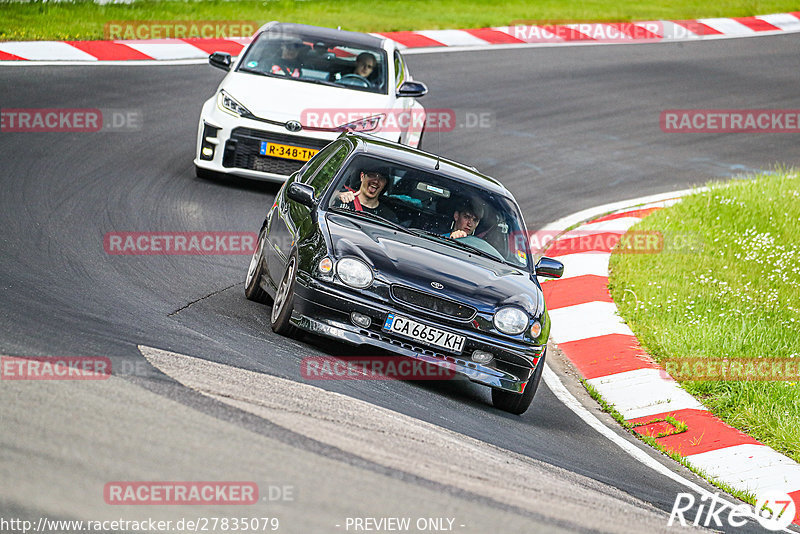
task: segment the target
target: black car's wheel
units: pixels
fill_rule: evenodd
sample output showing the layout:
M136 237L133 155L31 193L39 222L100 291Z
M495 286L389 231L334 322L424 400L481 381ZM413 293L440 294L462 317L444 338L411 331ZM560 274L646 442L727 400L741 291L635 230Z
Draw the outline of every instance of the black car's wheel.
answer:
M289 259L285 273L277 289L271 313L270 319L272 330L276 333L287 336L293 335L294 328L290 323L290 319L293 308L295 279L298 265L297 253L293 252Z
M261 288L260 284L263 272L263 252L265 241L265 232L263 229L259 234L257 243L250 262L245 281L245 296L250 300L271 305L273 299Z
M546 354L546 348L545 352L540 360L523 393L519 394L497 389L492 389L492 399L493 405L497 408L510 413L518 415L522 414L527 410L531 403L538 388L544 366Z

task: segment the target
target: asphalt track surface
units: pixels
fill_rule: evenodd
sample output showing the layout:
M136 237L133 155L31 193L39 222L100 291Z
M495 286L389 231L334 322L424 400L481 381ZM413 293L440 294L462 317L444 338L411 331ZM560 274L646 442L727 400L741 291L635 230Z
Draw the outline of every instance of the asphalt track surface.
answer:
M243 515L241 507L114 507L102 502L103 484L118 480L246 480L294 486L296 500L265 503L243 511L245 515L282 517L281 532L345 532L346 516L456 517L456 532L483 532L500 527L541 531L662 531L680 485L638 463L575 416L543 384L529 412L518 418L492 409L487 389L461 382L316 381L312 386L345 396L318 395L302 384L298 363L304 356L353 353L352 349L318 339L286 340L269 331L267 309L244 299L242 284L249 256L108 256L102 238L109 231L257 231L274 197L274 186L195 179L191 162L200 104L213 93L222 73L206 65L164 67L0 67L2 108L114 108L142 112L143 128L135 132L0 134L0 354L36 356L69 355L110 357L121 374L103 382L2 382L0 389L0 511L4 517L95 519ZM518 49L410 55L408 61L416 78L430 85L425 107L489 114L490 126L426 135L425 148L473 165L506 183L522 206L530 229L594 205L678 189L741 173L800 163L800 146L791 134L663 134L658 125L663 109L800 109L800 36L788 35L697 43ZM400 431L394 416L419 431L443 459L426 464L425 448L409 450L406 466L363 445ZM253 407L220 389L235 378L270 400L270 406ZM510 471L485 444L511 451L520 469ZM144 359L140 344L193 356L199 360L166 355ZM220 364L218 382L209 381L208 362ZM303 406L277 393L311 396ZM696 477L666 460L664 464L696 482ZM607 421L583 394L587 407ZM355 438L343 442L336 429ZM466 448L485 451L473 457Z

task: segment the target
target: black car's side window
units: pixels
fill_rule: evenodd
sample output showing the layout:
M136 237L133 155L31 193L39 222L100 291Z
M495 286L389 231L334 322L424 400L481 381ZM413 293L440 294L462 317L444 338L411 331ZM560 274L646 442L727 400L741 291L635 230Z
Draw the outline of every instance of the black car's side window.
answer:
M332 142L315 155L306 165L302 172L301 176L299 177L299 181L303 183L308 183L312 179L319 168L335 150L343 145L339 142Z
M319 170L308 183L313 187L316 195L318 199L326 189L334 177L349 153L348 147L343 144L339 144L338 148L333 154L319 169Z

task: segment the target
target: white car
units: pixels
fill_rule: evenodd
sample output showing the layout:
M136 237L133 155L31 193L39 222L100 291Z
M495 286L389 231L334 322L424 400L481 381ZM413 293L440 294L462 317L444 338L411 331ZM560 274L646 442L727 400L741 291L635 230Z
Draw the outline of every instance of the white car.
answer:
M299 169L315 154L344 131L362 132L415 147L419 146L425 124L425 110L415 99L428 93L425 84L413 80L395 41L366 34L296 24L271 22L260 29L250 45L235 59L228 53L216 52L209 57L210 64L228 71L214 96L203 105L199 123L194 164L199 177L234 175L251 179L282 182Z

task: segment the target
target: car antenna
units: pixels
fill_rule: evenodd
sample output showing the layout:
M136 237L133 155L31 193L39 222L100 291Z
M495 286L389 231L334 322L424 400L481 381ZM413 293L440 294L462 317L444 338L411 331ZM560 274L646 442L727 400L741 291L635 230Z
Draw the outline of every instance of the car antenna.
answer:
M439 129L437 133L437 159L435 167L434 171L435 170L439 170L440 166L440 158L439 153L440 149L440 145L441 129Z

